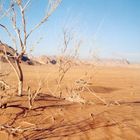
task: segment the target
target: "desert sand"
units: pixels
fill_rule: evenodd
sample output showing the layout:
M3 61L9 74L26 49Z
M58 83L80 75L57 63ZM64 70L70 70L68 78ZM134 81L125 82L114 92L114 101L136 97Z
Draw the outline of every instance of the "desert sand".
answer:
M0 108L0 140L139 140L140 138L140 67L131 66L127 67L117 66L90 66L86 65L78 66L73 66L66 74L61 84L61 99L58 90L56 90L57 85L56 81L58 74L58 69L56 65L48 65L36 66L22 65L25 76L24 81L24 94L21 98L16 95L16 87L17 81L14 73L6 63L2 65L2 69L6 68L7 72L11 73L3 79L12 87L5 92L1 90L1 101L7 100L7 104L2 108ZM29 86L32 94L38 89L40 81L42 86L40 91L35 98L31 109L29 107L29 94L27 90ZM80 89L78 85L80 81L86 83L86 88ZM99 96L105 103L98 99L95 95Z

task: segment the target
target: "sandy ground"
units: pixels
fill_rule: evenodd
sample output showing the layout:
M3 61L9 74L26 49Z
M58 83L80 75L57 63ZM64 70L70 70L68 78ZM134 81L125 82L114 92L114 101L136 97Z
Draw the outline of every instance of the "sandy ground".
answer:
M57 84L58 70L57 66L32 66L22 65L25 74L24 95L21 97L16 96L16 85L17 83L15 75L12 71L8 77L2 77L5 81L11 85L11 89L6 91L6 93L0 91L2 97L1 101L5 100L8 102L4 108L0 108L0 140L139 140L140 138L140 67L109 67L95 66L97 67L89 66L74 66L65 76L61 84L61 89L57 90ZM39 86L40 80L41 82L42 88L35 98L31 110L29 107L29 96L27 89L30 85L31 93L35 93L35 91ZM7 64L2 64L2 70L7 70L7 72L11 71ZM98 99L99 96L105 103ZM61 90L61 99L59 94Z

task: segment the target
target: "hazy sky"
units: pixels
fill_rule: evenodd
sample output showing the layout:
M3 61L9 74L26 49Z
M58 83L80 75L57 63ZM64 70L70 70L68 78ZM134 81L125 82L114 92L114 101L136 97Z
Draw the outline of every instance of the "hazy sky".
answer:
M95 50L95 54L100 57L107 58L126 58L131 61L135 61L140 62L140 0L63 0L61 4L52 16L51 16L46 24L42 26L39 30L34 33L30 40L29 44L31 44L41 37L40 43L39 43L34 52L35 55L46 54L57 54L58 50L58 46L59 46L62 39L62 30L64 27L68 27L74 31L76 39L82 39L83 41L80 52L82 57L89 58L89 50ZM27 19L28 29L34 25L40 20L44 13L46 8L47 0L33 0L32 6L28 9L27 14ZM10 43L7 39L6 35L0 29L0 39ZM1 23L7 24L9 27L8 20L2 19Z

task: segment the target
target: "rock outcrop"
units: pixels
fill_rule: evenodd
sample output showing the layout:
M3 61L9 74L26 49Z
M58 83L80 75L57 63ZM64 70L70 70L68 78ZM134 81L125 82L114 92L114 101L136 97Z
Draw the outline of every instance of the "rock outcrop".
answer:
M13 62L14 62L14 58L12 56L16 55L14 54L17 53L14 49L6 44L5 44L0 41L0 61L4 62L8 62L7 61L5 57L5 51L7 55L11 57L8 58ZM35 63L25 55L24 54L20 60L21 63L30 64L28 65L32 65Z

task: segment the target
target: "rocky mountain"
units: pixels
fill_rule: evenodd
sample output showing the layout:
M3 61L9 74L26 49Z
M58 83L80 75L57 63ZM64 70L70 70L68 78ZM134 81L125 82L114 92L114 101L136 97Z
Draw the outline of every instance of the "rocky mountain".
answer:
M12 57L9 58L11 59L10 60L14 62L14 58L13 60L12 55L13 57L16 52L14 49L6 44L5 44L0 41L0 61L4 62L8 62L7 61L4 56L5 55L5 51L7 55ZM34 65L35 62L28 58L28 56L24 55L21 59L21 63L29 64L30 65Z
M37 57L33 56L32 55L31 59L41 64L56 64L57 62L57 57L55 56L50 56L42 55Z
M70 63L76 65L91 64L102 65L107 66L105 65L110 66L125 66L130 64L130 62L126 59L105 59L89 60L83 60L66 57L54 56L49 56L45 55L39 56L38 57L32 56L29 58L28 56L24 55L21 59L21 63L32 65L39 65L37 64L41 65L48 64L53 64L53 65L58 63L58 61L64 62L68 61L72 62ZM11 47L6 44L3 44L0 40L0 61L7 62L4 56L5 52L5 49L7 54L7 55L12 56L17 52ZM11 56L10 60L14 62L14 59L13 61Z

